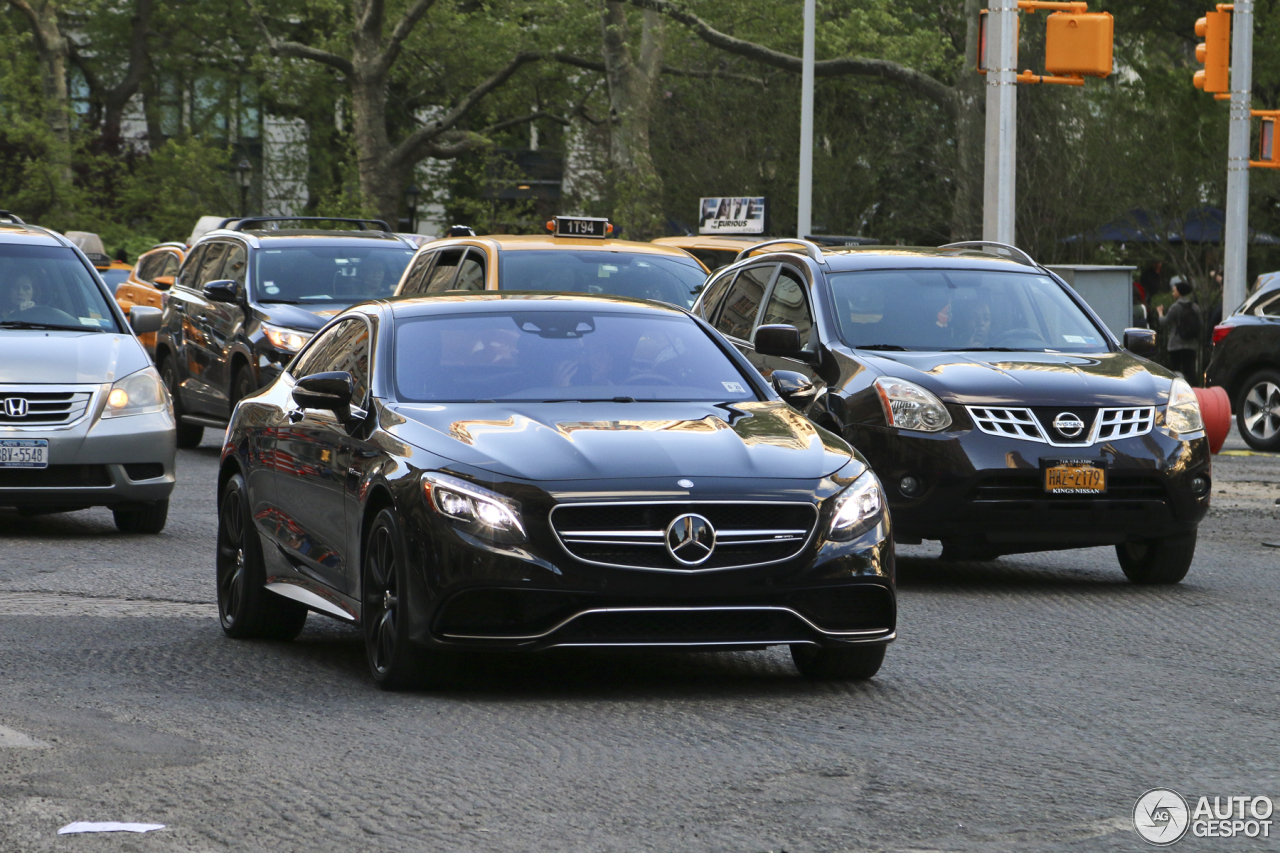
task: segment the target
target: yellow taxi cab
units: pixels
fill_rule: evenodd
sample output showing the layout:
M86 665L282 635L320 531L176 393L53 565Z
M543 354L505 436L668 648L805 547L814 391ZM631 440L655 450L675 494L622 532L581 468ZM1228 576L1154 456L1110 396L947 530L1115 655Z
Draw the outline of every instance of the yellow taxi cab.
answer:
M133 266L118 258L114 260L109 257L99 235L91 232L67 231L64 235L82 251L93 265L113 293L128 277Z
M506 290L569 292L616 295L660 301L690 309L704 285L709 271L697 259L680 248L611 238L612 226L603 218L557 216L549 222L547 235L476 235L460 225L450 229L452 236L428 242L419 249L397 286L396 295L414 295L460 291Z
M168 290L173 286L177 272L185 258L188 247L181 242L159 244L141 255L123 283L115 291L116 300L125 315L135 306L145 306L163 309ZM138 336L147 352L154 357L156 338L155 332Z
M659 238L652 241L656 245L670 246L682 249L690 253L700 261L712 272L733 263L743 250L771 239L767 237L756 235L693 235Z

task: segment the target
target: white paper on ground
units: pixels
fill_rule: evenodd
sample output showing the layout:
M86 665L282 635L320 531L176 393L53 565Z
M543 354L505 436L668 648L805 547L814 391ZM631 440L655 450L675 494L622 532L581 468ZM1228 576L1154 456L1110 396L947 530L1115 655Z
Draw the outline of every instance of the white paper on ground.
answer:
M123 831L141 833L165 828L165 825L159 824L129 823L117 822L73 822L59 829L58 834L67 834L101 832L110 832Z

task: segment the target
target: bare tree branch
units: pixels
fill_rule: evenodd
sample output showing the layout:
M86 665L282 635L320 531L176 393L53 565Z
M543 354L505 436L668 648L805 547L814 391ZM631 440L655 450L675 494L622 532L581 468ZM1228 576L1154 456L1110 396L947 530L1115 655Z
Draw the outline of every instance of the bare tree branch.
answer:
M287 56L315 61L332 67L349 76L353 75L353 66L349 60L336 54L296 42L277 40L270 31L261 15L251 0L245 1L267 44L271 56Z
M815 75L822 77L853 76L872 76L898 83L936 102L953 116L957 116L960 110L956 91L932 76L892 61L854 57L815 62ZM736 38L713 28L699 17L668 0L627 0L639 8L658 11L690 28L704 41L723 50L793 73L801 73L802 59L755 43Z
M435 0L417 0L399 21L393 31L386 45L378 57L375 73L380 75L386 73L398 57L404 42L421 19L434 4Z
M480 134L488 135L511 127L541 119L547 119L567 127L572 123L568 118L555 114L542 111L538 111L527 115L498 122L485 128Z

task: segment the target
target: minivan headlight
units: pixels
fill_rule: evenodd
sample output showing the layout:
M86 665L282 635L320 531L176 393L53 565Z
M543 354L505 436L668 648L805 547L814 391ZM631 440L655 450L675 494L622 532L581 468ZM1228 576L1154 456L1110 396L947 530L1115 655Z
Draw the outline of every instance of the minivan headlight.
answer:
M883 515L885 504L884 495L879 480L871 470L867 470L834 499L834 507L827 534L828 539L838 541L851 540L875 526Z
M102 417L109 418L129 416L170 410L171 400L169 393L158 373L153 367L147 367L114 382L108 393Z
M423 476L424 492L430 505L435 512L460 528L482 538L499 542L510 543L523 541L526 537L521 518L519 503L511 499L458 478L436 473L428 473Z
M929 432L935 432L947 429L953 422L945 406L934 394L914 383L892 377L878 377L874 383L883 407L888 425L902 429Z
M1203 431L1204 425L1198 400L1191 386L1184 379L1174 379L1169 391L1169 397L1165 412L1165 425L1174 434L1185 434Z

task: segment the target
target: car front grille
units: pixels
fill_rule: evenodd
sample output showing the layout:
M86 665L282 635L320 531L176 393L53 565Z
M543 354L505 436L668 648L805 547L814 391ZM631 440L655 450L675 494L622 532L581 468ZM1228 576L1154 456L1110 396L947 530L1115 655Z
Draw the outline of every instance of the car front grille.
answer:
M564 548L575 558L595 564L660 571L693 572L738 568L780 562L796 557L810 540L818 515L814 504L790 502L653 502L649 503L561 504L551 511L551 524ZM692 567L676 561L666 547L666 530L677 517L689 513L704 516L716 530L715 546L709 559Z
M683 644L752 643L769 644L806 641L815 635L796 615L783 609L749 608L668 609L604 610L586 612L569 622L554 638L557 645L622 644Z
M0 489L63 488L92 487L105 487L113 485L106 465L51 465L45 468L0 468Z
M1013 407L967 406L967 410L976 427L983 433L1008 438L1044 443L1056 446L1087 446L1102 441L1111 441L1141 436L1151 431L1154 423L1154 407L1121 407L1105 408L1083 407L1066 408L1060 407ZM1086 426L1079 437L1070 437L1060 434L1052 424L1056 414L1069 412L1081 418Z
M94 386L8 385L0 385L0 427L40 427L69 425L80 420L87 412L94 395ZM9 414L25 409L25 414Z
M859 585L802 590L788 595L787 603L824 631L836 632L891 631L896 623L895 599L887 588L871 584Z

